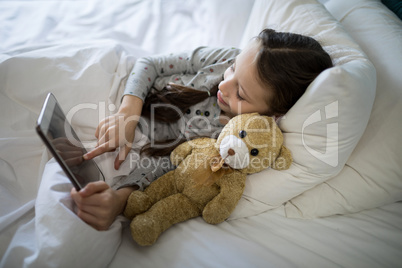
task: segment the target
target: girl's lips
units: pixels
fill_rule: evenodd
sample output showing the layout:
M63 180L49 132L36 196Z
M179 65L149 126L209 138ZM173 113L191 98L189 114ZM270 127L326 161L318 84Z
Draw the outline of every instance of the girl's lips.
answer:
M219 90L217 96L217 97L220 103L221 102L223 105L227 106L229 105L223 100L223 99L221 95L222 94Z

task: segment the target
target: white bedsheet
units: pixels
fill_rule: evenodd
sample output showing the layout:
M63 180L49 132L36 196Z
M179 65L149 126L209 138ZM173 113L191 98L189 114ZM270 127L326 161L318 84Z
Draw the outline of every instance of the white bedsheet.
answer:
M294 267L306 262L311 267L397 267L402 261L402 202L355 214L304 221L284 217L283 206L255 216L228 221L216 226L208 225L200 217L174 226L164 233L153 247L141 248L132 241L125 218L119 218L107 232L97 232L79 220L72 211L72 204L68 194L71 188L57 164L49 160L46 150L34 131L34 126L46 93L50 91L54 93L67 113L83 108L72 117L72 123L82 140L94 140L93 134L100 119L108 114L108 109L118 105L126 77L138 56L192 48L201 45L239 45L253 2L248 0L202 1L190 0L112 1L0 1L0 228L0 267L162 267ZM113 172L107 165L114 156L108 155L103 160L104 169ZM127 162L120 172L124 173L129 167Z

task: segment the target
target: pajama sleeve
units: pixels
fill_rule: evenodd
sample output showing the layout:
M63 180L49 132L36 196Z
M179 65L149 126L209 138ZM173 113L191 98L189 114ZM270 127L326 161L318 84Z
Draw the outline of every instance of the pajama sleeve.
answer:
M219 48L199 47L193 51L146 57L138 59L133 68L128 78L124 93L123 95L133 95L138 97L144 101L156 79L159 77L170 76L177 74L195 74L203 68L221 62L232 59L239 54L239 50L234 48Z

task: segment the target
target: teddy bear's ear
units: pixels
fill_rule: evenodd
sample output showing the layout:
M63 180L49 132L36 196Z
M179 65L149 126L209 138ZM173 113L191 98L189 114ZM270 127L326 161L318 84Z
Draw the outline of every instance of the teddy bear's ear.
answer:
M276 159L272 166L272 168L276 169L277 170L285 170L289 168L293 160L290 150L288 149L284 146L282 146L279 156Z

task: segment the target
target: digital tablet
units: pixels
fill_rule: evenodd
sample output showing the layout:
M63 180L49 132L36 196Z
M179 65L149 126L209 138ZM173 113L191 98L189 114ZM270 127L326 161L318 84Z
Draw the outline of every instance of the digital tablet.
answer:
M90 182L105 180L104 176L95 161L91 160L84 160L83 156L87 151L73 129L53 94L49 92L44 103L38 119L36 128L37 132L53 156L59 164L78 192Z

